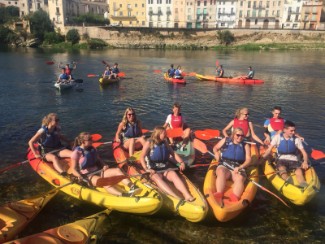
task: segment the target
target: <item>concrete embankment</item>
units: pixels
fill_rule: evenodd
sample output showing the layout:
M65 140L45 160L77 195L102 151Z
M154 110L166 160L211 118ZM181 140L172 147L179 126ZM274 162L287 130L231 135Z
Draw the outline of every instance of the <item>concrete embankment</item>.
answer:
M136 28L122 27L118 28L106 27L69 27L66 31L73 28L78 29L79 33L81 36L85 34L92 38L99 38L105 41L111 46L121 48L189 48L193 47L200 48L210 48L221 44L219 39L218 41L217 33L221 30L211 29L206 30L200 29L166 29L144 28ZM271 43L284 44L289 43L309 46L312 48L313 45L324 45L325 48L325 31L288 30L274 30L240 29L228 29L235 37L234 45L241 45L249 43L264 44L273 44Z

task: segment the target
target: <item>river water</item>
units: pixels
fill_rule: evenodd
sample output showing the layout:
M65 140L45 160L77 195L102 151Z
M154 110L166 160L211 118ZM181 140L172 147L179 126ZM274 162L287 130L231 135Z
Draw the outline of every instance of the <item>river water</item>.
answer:
M64 133L72 140L80 131L88 131L102 134L104 142L112 139L126 107L130 106L134 107L145 128L150 129L157 125L162 125L171 109L173 102L181 102L182 112L192 129L202 129L206 128L221 129L233 118L235 109L247 106L250 110L250 118L254 123L257 134L261 137L263 132L261 127L274 105L282 105L284 117L295 122L299 133L304 136L309 145L308 150L312 147L325 152L325 139L323 127L325 106L324 102L325 92L324 51L315 50L295 51L258 51L250 52L228 51L130 50L81 51L68 53L55 53L34 49L0 50L0 128L1 168L24 160L28 140L40 126L42 117L51 112L57 113ZM262 193L243 214L231 222L219 223L210 213L202 223L191 223L179 217L163 213L147 217L114 212L106 223L100 243L127 243L133 241L137 243L225 243L232 242L271 243L280 241L293 243L312 242L322 242L325 237L325 191L323 187L318 195L308 204L302 207L293 206L289 209L267 194ZM100 208L79 201L60 193L21 234L26 235L66 223L97 212ZM213 74L217 60L224 65L226 75L239 75L247 72L247 66L252 65L256 72L256 77L265 80L265 84L244 86L197 81L194 77L189 77L186 85L175 85L163 82L162 74L153 73L154 70L166 70L171 63L182 65L183 70L203 74ZM51 187L26 164L0 175L1 191L0 204L7 201L20 199L49 190ZM79 63L74 77L84 79L83 84L77 89L60 93L52 85L59 72L56 66L60 61L64 63L75 61ZM118 84L105 87L100 86L97 78L87 78L87 74L101 74L104 69L102 59L110 63L118 62L121 70L127 77ZM202 186L206 168L198 168L189 172L189 176L197 185ZM104 159L111 160L112 156L109 147L101 147ZM318 165L317 170L321 183L325 183L325 169ZM54 60L55 65L47 65L46 61ZM269 187L265 179L261 182Z

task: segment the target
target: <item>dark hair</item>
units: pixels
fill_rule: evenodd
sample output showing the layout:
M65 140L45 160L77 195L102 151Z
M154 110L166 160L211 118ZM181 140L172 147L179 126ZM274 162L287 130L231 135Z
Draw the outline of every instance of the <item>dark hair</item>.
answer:
M249 65L249 69L252 69L251 65L250 67Z
M295 127L295 123L294 123L291 121L287 120L286 122L285 120L284 128L293 127Z
M178 103L176 101L173 105L173 107L181 108L180 107L182 106Z
M275 106L274 105L273 110L277 110L282 111L282 108L279 106Z
M118 65L118 63L113 64L116 65Z
M173 68L174 66L174 64L171 64L170 67Z

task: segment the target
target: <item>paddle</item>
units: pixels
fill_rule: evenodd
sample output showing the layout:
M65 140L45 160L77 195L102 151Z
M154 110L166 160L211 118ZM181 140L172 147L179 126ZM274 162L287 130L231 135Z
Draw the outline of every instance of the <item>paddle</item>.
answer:
M219 65L219 61L217 59L216 61L216 67L220 66Z
M204 154L207 153L211 155L214 159L214 155L212 152L208 151L207 146L201 141L195 138L193 141L193 145L195 149L199 150L200 152ZM286 202L279 197L275 194L264 187L255 181L248 177L246 177L246 178L258 187L264 191L270 194L275 197L280 201L286 206L289 207ZM231 165L225 165L228 166L231 170L235 170L234 169ZM227 164L225 161L224 164Z
M325 153L319 150L315 150L314 148L310 148L312 149L311 156L313 159L318 160L324 158L325 158ZM309 144L305 141L303 140L302 142L307 146L309 146Z
M179 128L175 128L169 129L166 130L167 134L167 137L171 138L180 137L183 135L183 130L180 126Z
M52 65L56 62L52 61L46 61L46 64L48 65Z
M29 162L29 160L24 160L26 161L19 162L12 165L10 165L2 169L0 169L0 174L1 174L11 169L17 168L18 167ZM93 141L97 141L101 139L103 137L99 134L92 134L92 139ZM49 152L44 155L45 156L46 154L53 153L60 151L66 148L64 147L62 148L56 149ZM37 158L35 158L30 159L33 160Z
M77 83L83 83L83 79L75 79L74 82Z
M196 76L196 72L192 72L186 73L187 72L182 72L182 76Z
M100 77L103 75L91 74L87 74L87 77L90 78L96 77ZM123 72L119 72L118 75L118 77L124 77L127 75Z

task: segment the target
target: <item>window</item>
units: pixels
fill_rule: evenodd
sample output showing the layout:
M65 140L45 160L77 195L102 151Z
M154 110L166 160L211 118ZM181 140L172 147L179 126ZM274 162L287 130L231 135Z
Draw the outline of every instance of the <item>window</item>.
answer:
M246 7L251 8L251 1L248 1L248 6Z
M258 23L258 19L255 19L255 25L259 24Z
M250 10L247 10L247 17L250 17Z
M241 19L242 15L242 10L240 10L239 12L239 16Z

